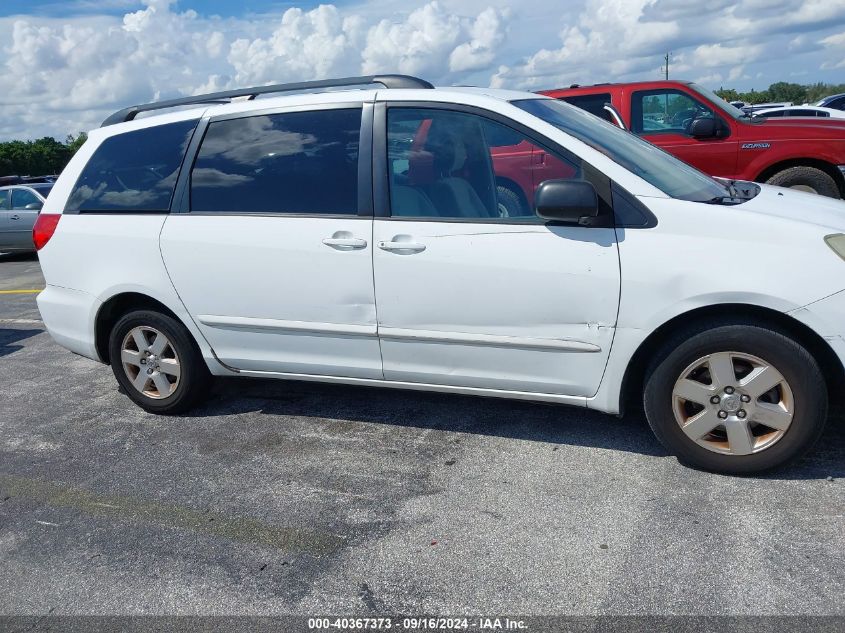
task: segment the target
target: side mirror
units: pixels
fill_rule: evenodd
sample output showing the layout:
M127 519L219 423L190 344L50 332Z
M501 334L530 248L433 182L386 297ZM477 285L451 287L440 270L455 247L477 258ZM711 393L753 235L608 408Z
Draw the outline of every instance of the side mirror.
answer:
M595 190L592 184L583 180L556 179L542 182L537 189L535 196L535 207L537 215L543 219L589 226L599 213L598 198Z
M693 120L690 129L691 135L696 138L712 138L717 137L720 129L715 118L698 118Z
M43 203L39 202L34 202L36 203L31 203L25 206L23 210L41 210L43 206Z

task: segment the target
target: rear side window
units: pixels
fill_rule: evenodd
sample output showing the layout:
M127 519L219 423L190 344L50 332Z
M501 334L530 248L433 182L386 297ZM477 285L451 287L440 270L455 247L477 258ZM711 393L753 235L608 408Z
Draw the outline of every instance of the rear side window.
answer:
M70 195L65 211L75 212L168 212L179 169L190 140L198 120L190 120L147 128L113 136L102 142L83 170Z
M325 214L358 214L358 157L362 109L355 108L286 113L238 118L211 123L201 145L191 176L191 211L198 212L282 213Z
M608 112L604 109L604 105L611 102L611 97L610 93L601 93L597 94L583 95L563 97L564 101L589 112L605 120L611 120Z
M10 190L0 190L0 210L8 210L10 207L10 202L11 194Z

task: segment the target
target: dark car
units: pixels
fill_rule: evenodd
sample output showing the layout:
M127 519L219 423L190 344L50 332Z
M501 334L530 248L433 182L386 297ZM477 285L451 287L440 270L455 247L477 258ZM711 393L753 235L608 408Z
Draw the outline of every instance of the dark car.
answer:
M813 105L817 106L841 110L845 110L845 93L832 95L820 100Z

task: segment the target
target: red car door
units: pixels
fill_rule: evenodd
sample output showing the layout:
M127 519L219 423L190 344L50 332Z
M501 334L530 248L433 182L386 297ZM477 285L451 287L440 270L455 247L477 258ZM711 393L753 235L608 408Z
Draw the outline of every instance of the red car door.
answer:
M631 131L704 172L715 176L736 177L739 144L732 124L714 112L712 108L687 93L676 89L635 90L631 95L629 104ZM714 118L722 131L717 138L695 138L690 133L691 122L698 118Z

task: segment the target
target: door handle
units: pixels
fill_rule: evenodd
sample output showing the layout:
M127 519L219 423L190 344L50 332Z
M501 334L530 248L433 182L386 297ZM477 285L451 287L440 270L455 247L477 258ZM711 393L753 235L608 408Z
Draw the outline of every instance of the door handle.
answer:
M15 214L10 217L11 220L19 220L20 218L21 217L17 214Z
M361 249L367 246L366 240L358 238L344 237L330 237L322 240L322 243L333 248L344 249Z
M378 247L383 250L393 252L400 252L415 253L423 251L427 248L424 244L414 242L396 241L378 241Z

